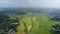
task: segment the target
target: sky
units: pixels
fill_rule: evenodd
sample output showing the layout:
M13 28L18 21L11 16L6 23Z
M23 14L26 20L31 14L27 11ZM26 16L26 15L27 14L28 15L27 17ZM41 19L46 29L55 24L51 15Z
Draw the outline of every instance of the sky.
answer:
M60 0L0 0L0 7L55 7L60 8Z

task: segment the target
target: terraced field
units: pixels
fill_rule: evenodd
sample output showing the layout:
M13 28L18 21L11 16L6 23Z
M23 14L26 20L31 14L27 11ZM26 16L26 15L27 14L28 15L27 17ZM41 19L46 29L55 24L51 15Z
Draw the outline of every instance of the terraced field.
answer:
M28 13L28 14L20 16L19 15L20 24L17 29L19 31L15 33L18 34L51 34L50 29L52 25L59 24L60 22L58 22L50 20L51 16L48 16L44 14L34 13Z

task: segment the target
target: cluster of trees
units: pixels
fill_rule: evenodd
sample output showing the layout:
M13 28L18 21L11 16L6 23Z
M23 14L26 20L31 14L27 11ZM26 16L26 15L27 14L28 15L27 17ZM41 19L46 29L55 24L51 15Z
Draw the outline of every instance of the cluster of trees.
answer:
M50 16L54 16L50 19L52 20L59 21L60 23L60 10L58 9L53 12L49 13Z
M60 34L60 25L58 24L54 25L53 24L51 30L52 34Z
M60 22L60 17L54 16L56 17L51 18L51 20L58 21Z
M0 17L0 32L3 32L1 31L6 32L7 32L11 29L12 29L16 32L18 31L16 30L18 25L19 25L19 20L16 20L19 18L13 19L9 19L11 18L7 15L1 14ZM5 34L5 33L4 32L4 34Z

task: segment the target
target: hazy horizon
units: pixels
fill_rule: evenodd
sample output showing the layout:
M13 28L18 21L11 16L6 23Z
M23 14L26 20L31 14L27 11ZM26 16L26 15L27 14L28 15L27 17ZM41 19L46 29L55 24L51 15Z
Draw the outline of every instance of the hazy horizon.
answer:
M56 8L60 8L60 0L0 0L0 7L43 7Z

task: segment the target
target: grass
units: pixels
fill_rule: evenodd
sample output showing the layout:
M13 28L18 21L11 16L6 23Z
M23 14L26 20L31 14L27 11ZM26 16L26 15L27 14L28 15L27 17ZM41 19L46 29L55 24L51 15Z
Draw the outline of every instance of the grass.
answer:
M52 17L51 16L47 17L45 14L41 14L35 13L33 15L33 19L34 25L32 33L30 31L32 26L31 22L32 24L31 19L31 14L30 13L24 16L20 16L18 17L21 17L22 20L23 19L25 23L27 27L28 32L31 34L51 34L50 29L52 25L59 24L60 22L58 22L50 20L50 18L48 17ZM17 29L19 31L17 32L15 33L17 34L25 34L27 33L23 30L25 29L24 26L23 22L20 20L20 24ZM23 18L22 17L25 17Z

